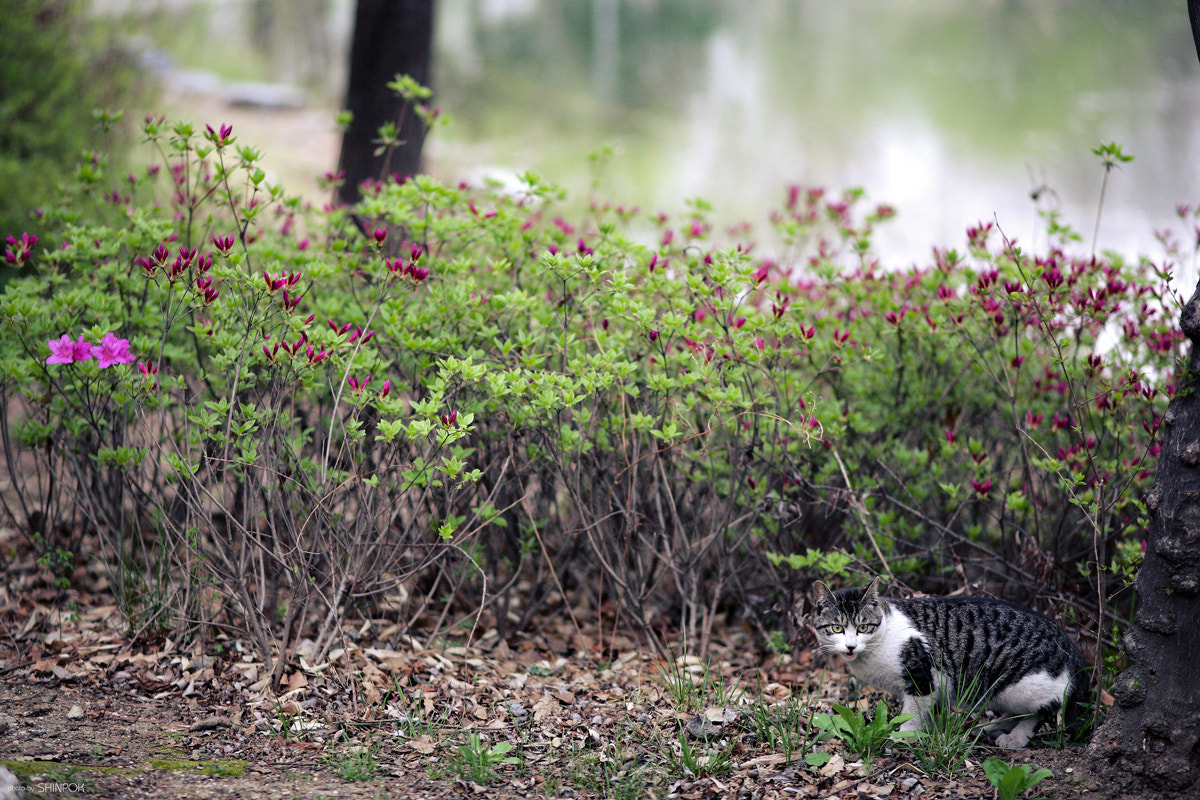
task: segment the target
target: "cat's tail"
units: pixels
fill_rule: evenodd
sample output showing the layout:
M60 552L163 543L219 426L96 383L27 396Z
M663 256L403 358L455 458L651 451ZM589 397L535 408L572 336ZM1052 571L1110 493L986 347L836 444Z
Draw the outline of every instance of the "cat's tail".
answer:
M1079 669L1072 678L1071 685L1064 706L1064 726L1071 741L1081 741L1088 738L1092 727L1094 706L1089 672L1085 669Z

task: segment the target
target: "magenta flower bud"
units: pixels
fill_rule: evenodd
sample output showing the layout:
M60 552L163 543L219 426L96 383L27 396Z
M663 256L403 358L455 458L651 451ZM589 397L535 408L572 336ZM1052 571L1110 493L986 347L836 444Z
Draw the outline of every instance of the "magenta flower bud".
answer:
M1062 273L1056 265L1042 274L1042 279L1050 289L1054 289L1062 285L1065 279Z
M390 379L386 379L382 385L380 395L381 399L386 397L389 393L391 388L391 383Z
M992 487L992 483L990 477L983 482L973 479L972 482L972 486L979 497L986 497Z
M417 262L423 254L424 250L422 246L417 243L412 243L410 251L410 258L412 262Z
M374 239L377 244L381 244L385 241L387 234L386 228L376 228L374 231Z
M651 330L648 335L650 342L655 342L658 340L660 333L656 330Z
M306 326L312 323L315 318L315 313L311 314L306 318L303 324Z
M948 428L944 430L945 437L948 443L953 444L956 442L956 434L954 430Z

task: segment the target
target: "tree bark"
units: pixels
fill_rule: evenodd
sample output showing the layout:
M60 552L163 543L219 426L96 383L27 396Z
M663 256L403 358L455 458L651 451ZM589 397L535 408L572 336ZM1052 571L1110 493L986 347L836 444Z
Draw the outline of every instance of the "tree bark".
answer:
M430 65L432 45L433 0L358 0L351 51L346 109L353 113L353 119L343 136L340 163L345 178L338 195L343 202L352 203L360 198L360 185L365 179L383 179L384 155L375 156L379 128L389 121L400 123L399 135L403 142L391 155L388 171L403 177L419 172L424 133L422 122L386 84L400 74L407 74L425 86L431 83Z
M1179 325L1191 343L1191 354L1178 391L1166 410L1158 473L1145 502L1151 515L1143 564L1136 577L1137 613L1123 644L1131 666L1119 676L1113 692L1116 703L1104 724L1096 732L1088 752L1097 771L1111 781L1113 790L1149 788L1168 794L1193 794L1200 781L1200 284L1182 311ZM1200 57L1200 0L1189 0L1188 7L1198 53Z

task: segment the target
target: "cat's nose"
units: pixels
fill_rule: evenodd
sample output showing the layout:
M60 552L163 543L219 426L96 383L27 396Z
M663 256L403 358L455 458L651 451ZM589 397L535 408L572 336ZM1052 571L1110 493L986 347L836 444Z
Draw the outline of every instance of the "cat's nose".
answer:
M853 653L857 645L850 643L846 643L845 648L847 653Z

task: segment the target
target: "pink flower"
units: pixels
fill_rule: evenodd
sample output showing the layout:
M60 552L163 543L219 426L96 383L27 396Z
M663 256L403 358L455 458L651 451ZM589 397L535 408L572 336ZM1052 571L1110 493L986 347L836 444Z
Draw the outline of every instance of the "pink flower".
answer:
M45 363L49 364L70 363L89 360L92 356L92 347L81 334L78 341L72 342L69 335L65 334L58 340L53 340L48 342L51 353Z
M113 333L109 332L102 339L99 345L92 345L89 353L97 358L99 368L103 369L118 364L128 364L133 363L134 357L129 351L129 342L125 339L118 339Z
M75 360L74 355L74 344L69 335L65 334L58 340L50 340L48 344L51 354L45 360L45 364L56 364L71 363Z
M381 388L380 396L382 400L382 398L386 398L391 389L391 383L390 379L386 379Z

